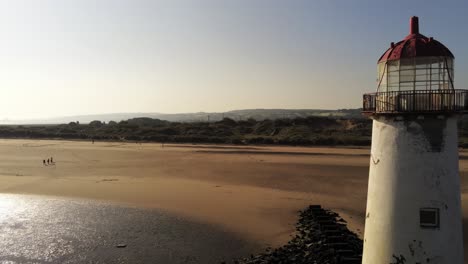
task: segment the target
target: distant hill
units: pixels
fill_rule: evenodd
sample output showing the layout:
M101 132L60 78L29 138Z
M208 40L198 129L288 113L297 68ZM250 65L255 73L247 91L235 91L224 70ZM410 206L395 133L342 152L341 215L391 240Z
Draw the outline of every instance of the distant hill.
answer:
M66 124L70 122L79 122L85 124L95 120L106 122L113 121L117 122L134 118L144 117L169 121L174 122L194 122L207 121L211 122L223 120L223 118L228 118L239 121L240 120L254 119L260 121L268 119L273 120L284 118L304 118L312 116L339 118L363 118L361 114L361 109L346 109L332 110L310 109L246 109L244 110L236 110L225 112L209 112L187 113L172 114L156 113L117 113L73 116L68 116L44 119L10 120L6 119L0 120L0 124Z

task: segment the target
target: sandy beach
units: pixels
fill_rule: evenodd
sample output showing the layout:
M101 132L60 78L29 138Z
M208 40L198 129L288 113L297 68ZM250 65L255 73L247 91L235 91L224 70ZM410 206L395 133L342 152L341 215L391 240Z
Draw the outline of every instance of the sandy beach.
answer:
M215 225L265 246L277 246L287 241L294 230L294 224L297 219L297 211L310 204L319 204L340 213L348 222L350 228L362 236L364 228L369 156L369 148L271 147L203 145L172 145L100 142L37 140L0 140L0 193L30 194L88 198L147 208L159 208L201 222ZM462 180L464 223L468 223L468 180L468 152L461 151L460 167ZM43 166L42 160L53 156L55 165ZM468 231L464 239L468 241Z

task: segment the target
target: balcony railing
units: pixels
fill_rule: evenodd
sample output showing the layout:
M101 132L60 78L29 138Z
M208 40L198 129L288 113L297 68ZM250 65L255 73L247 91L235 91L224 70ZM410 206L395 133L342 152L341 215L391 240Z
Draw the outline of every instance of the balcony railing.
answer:
M371 114L376 113L468 113L468 90L455 89L450 90L418 90L398 91L371 93L363 95L363 113L367 113Z

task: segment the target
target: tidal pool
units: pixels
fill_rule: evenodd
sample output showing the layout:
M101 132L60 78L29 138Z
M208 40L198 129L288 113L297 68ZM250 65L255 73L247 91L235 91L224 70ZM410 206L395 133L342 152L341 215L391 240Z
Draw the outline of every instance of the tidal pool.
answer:
M218 263L224 260L229 261L234 258L247 255L255 249L255 245L219 228L205 224L193 222L178 216L159 210L128 207L97 201L51 197L9 194L0 194L0 263Z

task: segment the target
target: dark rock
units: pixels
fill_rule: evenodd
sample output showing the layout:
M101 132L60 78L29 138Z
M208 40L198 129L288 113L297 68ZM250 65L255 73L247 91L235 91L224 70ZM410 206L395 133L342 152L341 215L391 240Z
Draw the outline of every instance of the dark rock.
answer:
M362 250L363 244L361 239L354 233L349 230L344 223L347 223L337 213L324 209L319 205L312 205L303 211L299 211L299 219L296 225L296 235L285 245L276 249L267 248L264 253L248 258L233 261L234 263L249 264L265 264L269 263L296 264L345 264L360 263L362 258Z

